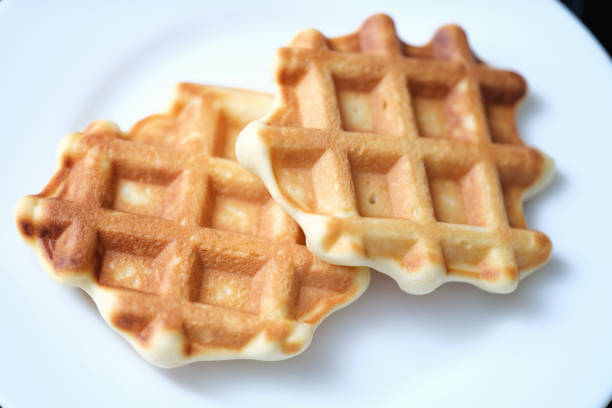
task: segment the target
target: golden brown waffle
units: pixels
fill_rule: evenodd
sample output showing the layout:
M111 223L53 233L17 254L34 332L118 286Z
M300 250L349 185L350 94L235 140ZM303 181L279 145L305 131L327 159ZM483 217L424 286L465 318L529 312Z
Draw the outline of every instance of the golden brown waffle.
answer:
M272 113L243 130L236 145L239 162L260 176L275 199L303 227L310 250L330 263L346 265L366 265L390 275L409 293L427 293L446 281L465 281L492 292L512 292L519 279L547 261L552 247L546 235L527 229L521 201L541 188L552 176L552 161L539 151L525 146L518 135L514 118L517 104L526 92L526 82L516 73L491 68L476 58L470 49L464 32L458 26L441 27L430 43L420 48L403 43L397 36L392 19L382 14L368 18L357 33L329 40L316 30L301 31L287 48L281 48L276 55L277 101Z
M68 135L59 146L59 170L39 195L22 198L17 209L17 222L24 239L33 244L51 276L63 284L80 286L94 299L103 317L151 363L162 366L174 366L193 361L233 358L283 359L307 348L316 325L333 310L349 303L361 294L370 279L368 269L332 266L314 257L303 244L303 234L297 224L272 200L258 178L242 168L234 159L234 141L243 125L268 111L273 100L270 95L182 83L169 114L154 115L137 123L126 135L110 122L96 121L82 133Z

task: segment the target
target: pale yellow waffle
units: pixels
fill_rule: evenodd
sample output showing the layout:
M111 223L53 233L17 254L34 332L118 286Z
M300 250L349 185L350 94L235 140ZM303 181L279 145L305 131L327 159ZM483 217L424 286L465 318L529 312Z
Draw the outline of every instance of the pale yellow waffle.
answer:
M553 175L552 161L538 150L525 146L518 135L515 122L516 105L527 91L525 81L516 73L490 68L473 55L463 31L457 26L442 27L427 46L417 47L403 43L397 36L392 19L382 14L367 19L358 32L341 38L328 39L316 30L301 31L288 46L277 51L275 77L278 85L276 105L272 113L242 130L237 143L237 155L240 163L260 176L275 199L304 228L308 247L320 257L334 264L369 266L393 277L404 291L417 294L427 293L447 281L465 281L492 292L511 292L520 279L547 261L552 247L548 238L540 232L528 230L522 211L522 200L538 191Z
M181 83L170 113L151 116L137 123L126 135L110 122L95 121L83 132L64 137L59 149L59 170L40 194L23 198L17 206L17 223L24 238L34 246L41 261L52 277L61 283L81 287L93 298L106 321L129 341L141 355L153 364L169 367L193 361L238 358L273 360L290 357L306 348L317 324L333 310L349 303L361 294L370 280L367 268L334 267L314 257L303 244L303 234L297 224L272 200L258 178L241 167L234 159L234 143L239 130L249 121L261 116L271 107L272 97L264 94Z

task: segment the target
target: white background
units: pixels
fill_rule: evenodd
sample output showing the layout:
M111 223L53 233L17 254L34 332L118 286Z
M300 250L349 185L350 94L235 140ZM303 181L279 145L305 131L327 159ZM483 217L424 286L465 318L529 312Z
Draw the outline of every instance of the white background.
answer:
M187 407L259 405L324 406L332 405L381 406L480 406L603 407L612 394L612 271L610 266L612 107L612 63L587 30L559 3L544 1L431 2L419 1L345 3L307 1L294 8L269 2L231 2L87 1L0 1L0 117L1 153L0 249L0 403L1 407L142 405ZM374 273L370 288L354 305L331 316L318 330L309 349L297 358L275 363L248 361L200 363L173 370L158 369L147 364L101 320L91 301L77 289L61 287L49 279L18 236L12 213L19 196L38 192L55 171L55 147L62 136L100 117L115 120L125 129L140 118L165 108L174 83L185 80L271 91L270 56L301 28L316 27L330 37L354 32L366 17L381 10L394 16L400 35L408 42L421 45L446 21L463 25L476 52L488 62L520 72L529 81L529 96L519 116L519 129L524 140L550 154L556 160L557 174L552 186L526 206L528 223L551 236L554 246L552 260L510 295L492 295L462 284L449 284L430 295L419 297L403 294L389 278Z

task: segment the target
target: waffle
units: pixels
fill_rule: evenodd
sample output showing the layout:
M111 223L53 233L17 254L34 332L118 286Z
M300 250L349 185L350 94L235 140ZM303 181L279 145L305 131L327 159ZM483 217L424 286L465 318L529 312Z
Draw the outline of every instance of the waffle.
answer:
M527 147L518 136L515 121L516 106L526 92L526 82L518 74L489 67L473 54L461 27L443 26L425 47L405 44L397 36L392 19L382 14L368 18L357 33L330 40L314 29L300 32L288 47L277 50L275 78L278 86L276 105L269 115L252 123L241 132L236 147L239 162L262 178L271 195L303 227L308 247L318 256L332 264L369 266L394 278L404 291L416 294L428 293L447 281L464 281L491 292L505 293L515 290L519 280L548 260L552 246L545 234L527 229L521 202L541 189L553 174L552 160L537 150Z
M235 162L234 143L240 129L249 121L264 114L272 105L272 96L245 91L181 84L169 113L150 116L138 123L125 135L112 122L95 121L82 132L65 136L59 148L59 167L54 177L39 195L22 198L17 208L17 223L23 237L32 244L51 277L63 284L82 287L93 299L105 320L134 346L144 358L155 365L170 367L198 360L242 358L273 360L290 357L307 347L317 324L330 312L351 302L362 293L369 281L369 269L332 266L314 257L304 244L304 235L296 223L271 199L261 181Z

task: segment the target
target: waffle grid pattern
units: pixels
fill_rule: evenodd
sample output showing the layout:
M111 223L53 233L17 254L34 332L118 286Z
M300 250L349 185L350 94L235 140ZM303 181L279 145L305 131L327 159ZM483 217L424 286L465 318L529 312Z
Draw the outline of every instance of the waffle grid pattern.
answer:
M527 229L521 206L522 197L541 180L547 170L548 159L536 150L525 146L518 136L514 119L516 104L525 92L525 81L517 74L487 67L474 58L462 29L454 26L442 28L427 47L413 47L400 42L390 17L375 16L367 20L357 34L328 40L315 30L302 31L288 47L279 50L277 58L277 78L280 100L276 110L266 118L257 136L268 149L276 186L266 185L271 191L278 188L280 201L305 230L311 249L329 262L340 264L366 264L394 276L405 290L417 293L428 292L448 280L468 281L486 290L504 292L513 290L521 276L544 262L550 253L550 243L544 234ZM324 236L312 236L299 214L321 214L325 219ZM392 259L402 270L395 272L367 260ZM430 275L425 286L413 283L418 272ZM258 165L242 162L253 169ZM410 274L407 284L400 282Z
M65 282L81 282L85 275L115 298L109 317L110 323L143 349L160 329L179 333L185 358L229 351L237 353L258 335L265 333L266 341L277 344L286 356L301 351L309 339L292 337L298 323L314 325L333 309L353 299L364 289L358 281L368 271L329 265L315 258L303 244L303 235L296 223L270 198L262 183L233 160L233 150L222 147L236 139L237 128L226 124L228 116L215 102L224 93L194 96L205 91L192 84L182 84L172 115L154 115L138 123L126 137L109 122L94 122L81 134L71 135L63 144L62 167L42 193L28 198L30 210L17 216L22 233L27 238L37 237L56 278ZM260 96L265 107L270 97Z

